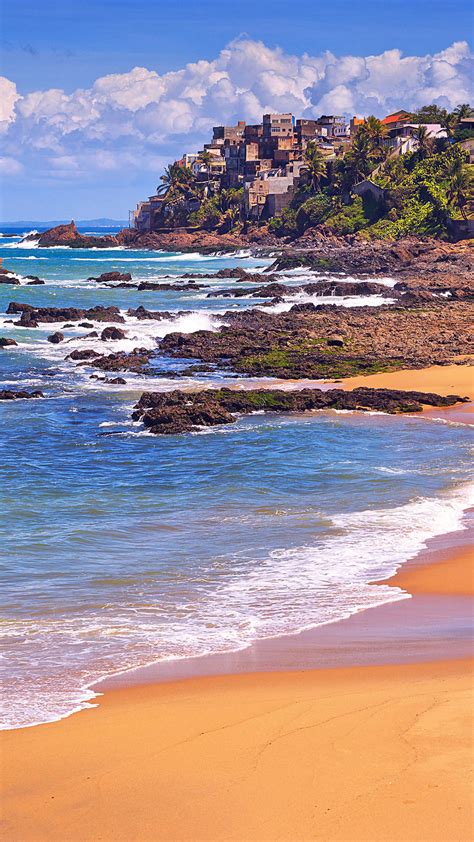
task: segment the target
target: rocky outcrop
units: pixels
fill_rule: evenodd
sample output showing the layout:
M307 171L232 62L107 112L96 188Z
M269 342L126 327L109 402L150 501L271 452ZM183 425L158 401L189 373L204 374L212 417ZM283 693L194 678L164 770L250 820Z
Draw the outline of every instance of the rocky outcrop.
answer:
M65 338L63 333L58 331L54 333L47 337L48 342L52 343L53 344L58 344L64 341L64 337Z
M20 280L15 274L8 270L4 268L0 267L0 284L15 285L20 285Z
M392 289L380 283L362 280L355 282L331 281L321 281L300 285L294 285L290 286L279 282L268 283L251 289L229 288L210 292L207 297L264 298L272 298L276 297L287 298L301 294L312 296L331 297L358 296L366 296L375 295L389 298L400 297L404 293ZM429 292L427 298L433 297Z
M0 348L18 346L18 344L14 339L10 338L0 337Z
M113 271L104 273L97 277L89 277L88 280L95 281L99 283L109 283L122 282L128 284L132 279L131 273L122 273L118 271Z
M6 312L9 314L16 314L21 313L21 318L19 323L21 326L30 327L36 326L40 323L69 322L76 322L82 319L87 318L97 322L111 322L124 323L124 319L120 312L119 308L114 306L106 307L101 304L89 309L69 308L57 308L53 307L41 308L36 308L29 304L17 302L10 302Z
M121 340L126 338L126 333L122 330L113 326L107 326L102 332L100 337L102 341L113 340Z
M190 334L170 333L158 342L161 352L175 358L194 359L225 369L256 376L272 376L282 378L336 378L404 367L413 368L462 360L474 351L474 337L472 329L474 310L473 302L463 301L445 303L443 299L425 304L422 308L395 306L345 308L332 305L297 304L289 313L276 314L255 310L225 313L226 324L217 331L200 330ZM328 344L335 336L339 340L337 345Z
M92 360L93 367L105 371L128 371L136 373L147 374L152 372L149 369L149 363L150 359L155 353L151 350L143 348L137 348L130 352L120 352L102 356L93 351L89 353L88 359L84 356L81 358L77 354L84 354L85 352L76 351L69 355L71 359L82 359L78 365L90 365Z
M28 399L43 398L44 394L38 390L31 392L21 390L17 391L11 390L0 390L0 400L13 400Z
M157 283L144 281L139 283L137 287L138 291L189 291L198 290L205 287L207 285L199 285L192 281L185 284L177 283L165 283L161 282Z
M350 391L335 389L327 391L316 389L304 389L297 391L286 391L274 389L254 390L233 390L225 388L192 393L176 390L172 392L144 392L136 406L131 418L141 421L150 432L156 434L172 434L189 432L197 428L235 422L237 414L264 411L283 413L335 409L358 410L375 410L390 413L419 412L424 405L435 406L450 406L469 399L454 395L443 397L435 394L396 390L361 388Z
M39 247L45 247L62 245L74 248L108 247L117 245L117 241L115 237L110 235L100 236L86 236L79 233L73 220L71 223L56 226L40 234L34 234L28 235L25 239L26 241L30 240L37 241Z
M45 281L41 279L38 276L28 275L24 277L27 279L27 285L45 285Z
M139 320L154 320L159 321L165 319L172 319L182 314L185 311L179 311L171 313L170 311L148 311L142 304L137 308L129 308L127 311L127 315L138 319Z

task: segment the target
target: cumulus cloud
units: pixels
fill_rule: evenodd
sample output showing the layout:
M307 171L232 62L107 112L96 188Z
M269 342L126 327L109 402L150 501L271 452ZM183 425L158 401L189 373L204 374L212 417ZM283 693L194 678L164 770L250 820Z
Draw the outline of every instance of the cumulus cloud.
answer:
M13 81L0 77L0 129L2 136L3 161L16 161L18 175L24 167L26 174L51 178L96 181L108 173L148 171L185 151L196 149L207 137L212 125L244 119L257 122L265 111L291 111L299 116L313 117L324 113L355 114L374 113L380 116L401 107L412 109L431 102L450 108L461 102L472 101L473 55L466 42L457 42L437 54L420 56L405 56L396 48L377 55L338 57L329 52L316 56L294 56L247 38L239 38L227 45L214 60L201 60L164 75L143 67L135 67L129 72L101 77L89 88L67 93L60 89L36 91L20 97ZM20 162L18 150L23 149Z

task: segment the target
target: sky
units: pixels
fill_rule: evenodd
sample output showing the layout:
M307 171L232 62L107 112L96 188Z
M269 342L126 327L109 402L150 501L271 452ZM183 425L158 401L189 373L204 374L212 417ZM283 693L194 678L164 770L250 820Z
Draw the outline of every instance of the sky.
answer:
M185 151L195 151L207 140L214 124L242 119L257 122L264 111L292 111L297 116L318 116L322 113L375 114L381 116L400 107L415 108L432 101L450 109L460 102L473 101L472 0L295 0L239 0L229 4L219 0L82 0L78 3L20 0L2 4L0 15L0 220L110 217L124 219L139 200L154 192L164 166Z

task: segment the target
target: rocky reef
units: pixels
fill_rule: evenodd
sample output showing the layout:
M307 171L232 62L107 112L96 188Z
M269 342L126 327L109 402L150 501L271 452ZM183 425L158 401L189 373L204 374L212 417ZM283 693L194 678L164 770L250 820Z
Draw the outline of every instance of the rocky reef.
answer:
M392 413L420 412L424 405L435 406L450 406L470 399L454 395L444 397L430 393L382 389L360 388L349 391L338 389L323 391L319 389L304 389L296 391L287 391L275 389L249 390L234 390L223 388L192 393L175 390L171 392L144 392L136 405L131 418L141 421L150 432L156 434L174 434L194 431L196 428L233 423L238 414L259 411L283 413L299 413L317 410L339 409L365 411L374 410Z
M168 333L159 343L160 351L170 357L192 359L247 375L286 378L335 378L401 368L418 368L433 364L447 364L474 352L473 318L474 306L471 301L446 301L442 299L413 308L391 305L376 307L343 308L333 305L298 304L286 313L276 314L254 310L225 313L226 324L216 331L200 330L190 334Z

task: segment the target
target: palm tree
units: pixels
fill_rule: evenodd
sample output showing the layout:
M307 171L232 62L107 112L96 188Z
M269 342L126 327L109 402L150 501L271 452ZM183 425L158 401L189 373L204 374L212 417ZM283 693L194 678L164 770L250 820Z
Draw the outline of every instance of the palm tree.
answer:
M458 126L459 119L454 112L446 115L442 122L442 126L446 131L448 138L452 138L454 135Z
M415 131L413 136L417 143L417 156L419 160L423 160L425 158L430 154L431 148L431 143L428 132L427 128L423 125L419 125Z
M468 201L468 197L470 190L470 183L468 175L459 158L453 162L448 170L449 180L447 193L448 203L458 207L462 217L467 220L467 215L465 210L465 206Z
M367 135L364 131L359 130L356 134L350 150L345 157L345 160L350 178L352 182L351 186L369 175L373 167L371 156L371 144Z
M457 120L459 121L464 118L470 117L473 115L473 111L468 103L459 104L454 110L452 114L456 115Z
M185 195L191 187L193 180L193 176L191 172L188 168L182 167L179 163L175 162L164 169L164 173L160 178L162 184L157 187L157 195L165 195L170 201L180 195Z
M364 124L360 127L359 131L366 135L369 141L374 148L375 149L379 149L383 146L383 142L387 134L387 128L379 119L372 115L370 115L366 120Z
M206 168L207 180L209 180L210 174L210 164L213 159L212 154L208 150L204 150L199 153L198 160L200 163L204 164Z
M327 174L327 167L326 162L322 154L314 142L309 142L304 155L308 172L310 176L313 189L316 193L318 189L322 178L325 178Z

